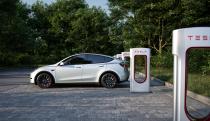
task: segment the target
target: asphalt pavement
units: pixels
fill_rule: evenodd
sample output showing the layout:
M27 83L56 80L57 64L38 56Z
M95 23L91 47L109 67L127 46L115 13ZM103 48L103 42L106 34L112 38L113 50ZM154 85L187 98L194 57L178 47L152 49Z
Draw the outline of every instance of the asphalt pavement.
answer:
M14 70L8 70L0 71L0 121L173 121L173 89L166 87L159 82L155 80L151 81L151 93L131 93L129 90L129 82L122 83L113 89L108 89L101 87L97 85L89 84L67 84L57 85L53 88L45 89L40 89L39 87L29 83L29 74L33 69L18 69Z

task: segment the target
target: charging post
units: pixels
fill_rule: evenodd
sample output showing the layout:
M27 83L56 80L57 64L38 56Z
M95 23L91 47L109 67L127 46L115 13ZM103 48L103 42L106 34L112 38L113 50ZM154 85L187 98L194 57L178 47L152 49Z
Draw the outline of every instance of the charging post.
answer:
M150 92L150 49L148 48L131 48L130 51L130 84L130 91L133 92Z
M206 85L205 84L206 76L208 79L208 76L209 72L205 72L205 67L209 64L210 60L210 27L193 27L195 28L190 28L178 29L173 31L173 44L172 51L174 58L174 117L173 121L210 121L210 106L205 107L207 106L200 107L197 104L195 108L192 101L196 99L189 98L189 91L192 87L195 88L205 90ZM207 109L207 111L203 110ZM210 81L209 78L208 81Z

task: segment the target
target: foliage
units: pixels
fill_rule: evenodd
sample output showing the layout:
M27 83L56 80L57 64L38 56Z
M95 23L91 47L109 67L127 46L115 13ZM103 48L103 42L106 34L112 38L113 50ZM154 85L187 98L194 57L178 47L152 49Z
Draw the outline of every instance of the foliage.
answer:
M63 58L72 54L84 52L102 53L103 54L113 55L125 51L129 51L130 48L139 47L148 47L152 49L152 66L158 67L162 66L167 67L172 67L172 57L170 47L171 49L172 30L184 27L201 26L210 26L210 0L183 0L178 4L174 2L176 0L109 0L110 15L100 8L88 6L85 0L57 0L53 3L48 5L39 0L34 4L30 6L21 2L20 0L0 0L0 57L0 65L3 66L7 65L12 66L23 64L23 65L53 63ZM205 74L209 69L209 65L207 64L200 68Z
M173 66L173 54L172 56L171 51L167 51L162 54L165 56L156 55L151 57L151 66L153 67L160 68L158 67L163 67L172 68Z
M1 65L13 65L17 64L21 61L20 58L17 58L18 55L24 55L31 54L33 49L33 44L32 31L28 24L28 16L30 12L30 9L28 9L26 4L22 4L22 3L16 0L6 1L8 0L2 0L0 3L0 17L2 18L0 21L0 48L1 60L0 58Z
M209 49L196 49L195 48L188 50L187 56L188 58L188 64L189 72L192 73L202 72L203 76L204 75L209 72L210 72L209 69L210 71L210 64L209 66L210 62L209 63L210 59L210 53Z
M161 80L166 82L173 83L173 68L171 67L167 68L169 67L161 67L157 68L154 66L152 66L150 70L151 70L151 76L154 77L155 77Z
M134 1L128 0L109 0L110 4L111 12L119 19L118 21L124 24L122 35L125 42L125 49L127 50L133 47L147 47L152 48L153 53L157 54L161 56L167 49L171 47L172 41L171 42L172 37L171 36L172 30L185 27L198 26L209 26L210 24L209 14L206 13L210 11L210 0L183 0L178 4L173 0L132 0Z
M210 83L209 79L210 77L208 72L208 75L204 75L201 73L189 73L188 76L188 90L192 91L198 94L205 96L210 97L210 92L209 87L210 89ZM152 76L153 76L164 81L171 83L173 83L173 68L163 67L158 68L154 67L153 68L152 66L151 71Z
M210 76L208 75L203 76L201 73L196 73L198 74L192 73L191 72L188 76L188 88L187 86L188 90L189 90L202 95L205 96L210 97L210 89L209 91L210 86L210 82L209 80Z
M90 9L84 0L59 0L49 5L45 4L41 1L37 1L36 3L31 6L24 4L18 0L13 0L9 1L5 0L0 1L0 17L4 19L0 19L0 55L2 56L0 59L0 65L13 66L21 64L25 65L45 63L54 63L64 57L77 53L86 52L101 53L113 55L114 53L113 49L116 43L113 43L109 37L109 18L107 14L100 8L92 7Z

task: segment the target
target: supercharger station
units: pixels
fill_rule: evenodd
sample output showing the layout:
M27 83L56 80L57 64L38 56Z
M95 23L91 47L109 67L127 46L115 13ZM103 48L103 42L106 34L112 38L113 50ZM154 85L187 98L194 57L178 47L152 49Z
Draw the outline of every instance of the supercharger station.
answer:
M172 52L174 56L174 121L210 121L210 112L207 112L201 116L197 115L202 112L203 113L202 109L193 109L193 111L191 111L190 101L186 101L188 100L188 87L189 79L188 79L190 75L188 74L190 71L189 65L190 61L188 61L188 60L193 57L188 55L193 52L190 52L195 49L204 49L204 51L210 51L210 40L210 27L193 27L195 28L190 28L178 29L173 31L173 45ZM205 107L205 108L210 109L209 107ZM199 59L199 62L203 60ZM196 83L195 85L192 86L196 86ZM199 54L202 55L202 53Z
M131 48L130 51L130 84L130 92L150 92L150 49L148 48Z
M118 54L117 53L116 58L121 59L122 59L122 54Z
M130 52L123 52L121 53L122 59L123 60L127 61L130 60Z
M122 60L127 62L129 66L130 64L130 52L123 52L121 53L122 57ZM130 80L130 75L128 80L129 82ZM128 69L130 73L130 68L128 68Z

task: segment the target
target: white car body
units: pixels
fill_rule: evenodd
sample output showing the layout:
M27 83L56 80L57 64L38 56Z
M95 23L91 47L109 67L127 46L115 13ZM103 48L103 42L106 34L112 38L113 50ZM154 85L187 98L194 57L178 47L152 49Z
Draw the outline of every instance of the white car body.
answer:
M109 56L97 54L93 54L86 53L82 54L78 54L71 56L68 57L55 64L42 67L39 68L34 71L30 74L30 83L35 83L36 85L36 76L43 72L49 73L53 78L54 79L54 83L90 83L94 82L98 83L100 82L100 78L104 73L109 72L114 73L117 77L119 82L126 81L128 80L129 75L128 70L121 65L120 64L124 61L119 60ZM82 64L70 65L72 64L67 65L63 65L64 61L74 57L76 56L80 56L81 55L90 55L101 56L106 57L112 59L112 61L104 63L86 64Z

